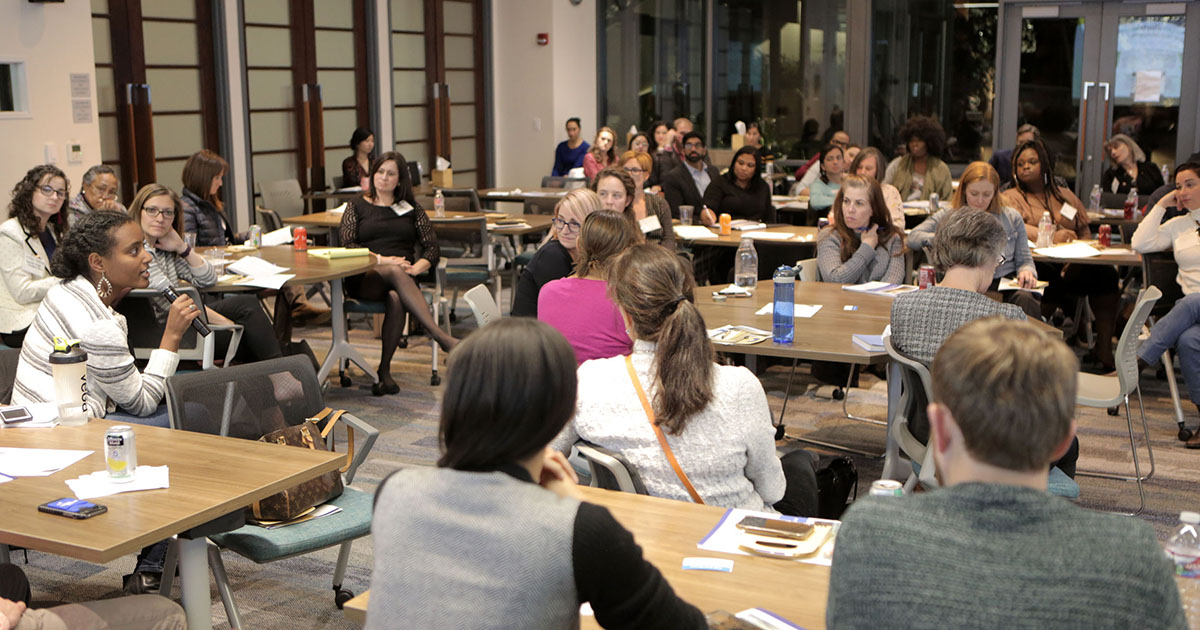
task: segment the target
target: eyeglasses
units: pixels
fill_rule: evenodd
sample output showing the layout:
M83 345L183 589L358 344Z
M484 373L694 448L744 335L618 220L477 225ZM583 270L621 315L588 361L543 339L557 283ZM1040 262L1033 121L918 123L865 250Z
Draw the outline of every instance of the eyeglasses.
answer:
M702 149L705 147L702 143L694 141L689 142L684 144L684 149Z
M114 198L118 192L117 188L107 188L101 187L95 184L88 186L103 199Z
M151 217L158 217L160 214L169 220L174 218L176 214L175 208L160 208L152 206L144 206L142 210L147 215Z
M54 198L56 197L65 199L67 192L65 189L56 189L48 185L44 185L37 188L37 190L47 197Z
M574 220L568 221L555 217L552 221L553 224L558 231L564 234L577 234L581 227L580 223Z
M624 171L629 174L634 175L641 174L645 172L645 170L639 167L624 167Z

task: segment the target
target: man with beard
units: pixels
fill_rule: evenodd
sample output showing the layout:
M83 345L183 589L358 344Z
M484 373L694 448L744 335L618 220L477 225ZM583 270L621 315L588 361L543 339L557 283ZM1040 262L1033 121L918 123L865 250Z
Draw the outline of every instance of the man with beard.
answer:
M693 215L705 224L710 225L716 223L716 217L710 212L703 212L703 195L709 184L721 175L719 170L705 162L707 152L704 137L700 134L693 131L683 136L682 142L684 162L663 176L663 191L674 218L678 218L680 205L689 205L693 207Z

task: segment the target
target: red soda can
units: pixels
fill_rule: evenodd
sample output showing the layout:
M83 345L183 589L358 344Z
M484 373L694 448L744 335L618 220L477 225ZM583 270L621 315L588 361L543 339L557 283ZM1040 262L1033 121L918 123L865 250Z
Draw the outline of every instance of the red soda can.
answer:
M1104 248L1111 247L1111 234L1112 232L1111 225L1105 224L1099 225L1099 233L1098 237L1099 245Z
M1134 212L1137 206L1137 199L1129 199L1127 198L1124 204L1124 219L1128 221L1134 219Z
M920 265L918 272L918 283L919 289L926 289L932 287L936 282L936 270L934 266L930 265Z
M293 228L294 249L298 251L306 251L308 247L307 240L307 229L301 226Z

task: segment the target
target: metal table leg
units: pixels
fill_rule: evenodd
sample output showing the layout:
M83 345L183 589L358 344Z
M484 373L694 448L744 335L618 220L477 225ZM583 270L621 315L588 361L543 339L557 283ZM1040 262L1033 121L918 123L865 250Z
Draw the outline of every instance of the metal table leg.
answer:
M192 630L211 630L212 623L207 544L207 539L203 537L193 539L179 538L179 567L181 580L182 602L186 615L188 628Z
M358 351L349 343L344 308L344 299L343 278L331 279L332 342L331 347L318 372L318 382L324 382L332 370L340 366L342 360L349 360L356 364L372 378L374 382L378 382L378 376Z

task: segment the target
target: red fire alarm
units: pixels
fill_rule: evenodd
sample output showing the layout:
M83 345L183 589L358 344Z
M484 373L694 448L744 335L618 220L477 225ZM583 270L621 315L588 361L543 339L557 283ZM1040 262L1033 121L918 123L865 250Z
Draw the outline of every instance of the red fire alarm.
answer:
M537 45L544 46L548 45L548 40L549 38L548 33L537 33Z

